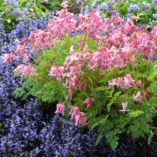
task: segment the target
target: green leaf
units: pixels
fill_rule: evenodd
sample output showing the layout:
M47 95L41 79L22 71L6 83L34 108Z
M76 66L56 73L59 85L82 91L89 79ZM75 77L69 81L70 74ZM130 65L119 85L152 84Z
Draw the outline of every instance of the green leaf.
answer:
M113 150L116 149L117 145L118 147L118 143L117 139L113 138L110 142L111 147Z
M152 75L147 76L147 79L151 81L155 80L156 78L157 80L157 70L154 71L150 74Z
M24 95L23 94L26 92L22 89L24 88L17 88L14 92L14 93L16 97L20 97Z
M154 134L151 130L150 133L148 137L148 144L150 144L154 135Z
M123 92L121 91L120 91L116 93L115 92L114 97L116 97L121 96L119 95Z
M107 111L110 112L111 107L114 102L113 98L107 105Z
M6 19L6 21L10 24L11 23L11 19Z
M129 111L128 115L132 118L136 118L142 115L144 112L140 110L135 110L137 111L132 110L130 111Z
M92 123L94 124L90 125L90 130L92 130L99 125L97 124L99 123Z
M96 145L98 145L102 138L104 137L103 134L99 134L96 141Z
M110 115L106 115L104 119L103 117L99 122L99 124L104 124L108 118L109 116Z
M97 91L102 91L106 90L106 87L104 86L100 86L95 89Z

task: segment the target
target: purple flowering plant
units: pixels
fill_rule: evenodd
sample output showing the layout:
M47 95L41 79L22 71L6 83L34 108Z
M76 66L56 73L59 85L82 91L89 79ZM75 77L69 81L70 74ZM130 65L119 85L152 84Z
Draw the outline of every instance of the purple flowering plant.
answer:
M39 17L45 15L48 11L44 5L40 1L34 0L25 0L21 1L15 0L3 0L3 2L1 2L0 10L1 14L1 18L2 18L5 29L10 30L11 30L14 25L18 23L18 21L27 17Z

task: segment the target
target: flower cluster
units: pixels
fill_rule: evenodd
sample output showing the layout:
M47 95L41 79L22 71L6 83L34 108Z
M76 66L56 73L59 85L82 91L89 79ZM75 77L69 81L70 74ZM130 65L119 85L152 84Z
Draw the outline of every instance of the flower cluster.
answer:
M132 79L130 74L128 74L123 77L121 77L115 78L110 81L109 81L108 85L109 83L109 88L113 88L111 87L116 86L120 88L127 89L128 89L135 86L135 81Z
M35 73L34 69L32 65L26 65L22 64L18 66L14 71L15 72L20 72L20 77L23 77L27 75L30 76L34 76L35 74Z
M6 62L11 63L16 59L16 56L13 54L7 53L9 54L4 54L3 59L3 63L8 63Z
M100 56L100 62L102 62L101 56L105 54L107 56L104 58L108 57L108 63L100 63L104 66L108 66L108 69L115 66L121 68L125 67L125 64L131 61L134 62L134 53L130 53L137 51L141 52L146 58L153 59L156 48L155 41L156 35L154 34L155 28L150 32L148 32L142 28L136 27L131 19L129 19L125 22L124 20L119 17L114 16L109 19L104 19L96 12L92 12L88 15L80 15L77 19L65 8L59 12L57 17L52 18L49 23L47 28L44 30L38 29L32 32L26 42L22 42L18 44L16 51L20 54L20 56L23 60L28 61L29 56L28 52L28 47L32 47L36 54L41 51L49 48L55 44L53 40L62 38L67 35L76 32L80 32L80 31L84 33L88 36L94 36L98 42L103 42L106 48L94 53L93 56L93 62L90 63L94 66L91 69L96 69L100 64L93 65L95 62L94 58L99 56ZM118 46L119 52L116 51ZM82 46L80 43L79 47L81 48ZM104 33L108 36L103 36ZM101 68L100 71L103 73ZM114 47L110 46L114 45ZM112 31L109 30L112 29Z
M36 30L33 32L31 32L29 39L31 41L31 45L34 49L35 50L39 51L50 48L53 44L52 40L57 39L58 39L62 38L65 34L67 35L71 33L71 32L75 32L76 26L76 21L73 14L68 12L67 8L65 8L63 9L57 13L58 16L51 19L49 23L47 28L44 31L40 30Z
M58 67L51 67L50 74L48 74L52 77L54 77L58 80L62 79L60 78L63 77L64 69L64 67L62 66Z
M135 96L132 97L134 97L134 101L141 103L144 97L145 98L147 96L147 92L145 91L142 92L142 94L139 90Z
M133 11L137 12L141 10L140 9L138 5L130 5L128 9L128 12L133 12Z
M81 110L77 107L72 107L70 112L71 116L71 120L73 120L74 121L76 126L81 125L85 126L87 124L86 120L87 122L86 118L85 113L79 111Z
M74 121L76 127L77 126L81 125L85 126L87 124L86 120L87 122L86 118L85 113L81 112L79 108L77 107L71 107L70 116L71 114L71 120ZM62 114L60 115L64 116L65 107L64 103L58 103L56 109L55 113L58 114Z
M78 30L82 31L86 34L89 35L97 35L102 28L103 26L103 20L101 16L100 17L99 12L94 12L96 11L91 12L88 16L88 14L82 15L83 14L79 15L78 20L79 23Z

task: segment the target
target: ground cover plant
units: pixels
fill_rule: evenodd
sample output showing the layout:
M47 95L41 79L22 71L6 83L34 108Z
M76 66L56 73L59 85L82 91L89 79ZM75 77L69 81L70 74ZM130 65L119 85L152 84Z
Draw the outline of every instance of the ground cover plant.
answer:
M154 157L157 155L156 148L156 126L155 122L156 112L156 54L157 28L155 27L148 31L144 26L137 26L131 18L124 19L114 15L110 18L103 18L96 10L89 14L77 15L72 14L67 10L68 4L65 2L61 11L54 17L49 16L39 19L31 19L25 20L19 23L12 32L6 33L3 29L3 24L1 25L3 38L2 42L1 53L3 53L0 63L0 91L1 95L0 114L0 151L3 156L57 156L61 157L76 156L92 156L96 157L105 156L109 157L114 156L132 157L136 156L147 157Z

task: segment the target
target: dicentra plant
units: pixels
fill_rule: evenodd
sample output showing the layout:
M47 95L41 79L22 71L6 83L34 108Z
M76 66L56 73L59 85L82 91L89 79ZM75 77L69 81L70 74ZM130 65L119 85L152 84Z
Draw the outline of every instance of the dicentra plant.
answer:
M94 11L89 14L81 15L77 17L67 11L67 3L64 3L64 9L59 12L57 17L52 18L45 30L37 30L31 33L30 37L22 41L17 47L14 55L6 54L2 57L4 63L20 59L20 65L14 70L17 76L18 74L24 82L22 87L16 90L15 94L25 99L30 96L35 97L38 101L53 104L57 103L57 108L55 113L63 116L70 117L76 127L81 125L83 126L88 125L90 129L97 129L99 133L97 144L104 135L113 149L118 145L118 139L119 135L125 133L131 135L135 138L146 138L149 142L153 136L153 119L156 115L156 111L157 107L156 102L156 76L157 72L155 59L156 53L157 29L155 26L150 33L143 27L137 27L129 17L126 21L116 15L110 18L102 18L99 13ZM26 46L31 46L33 51L28 51Z

